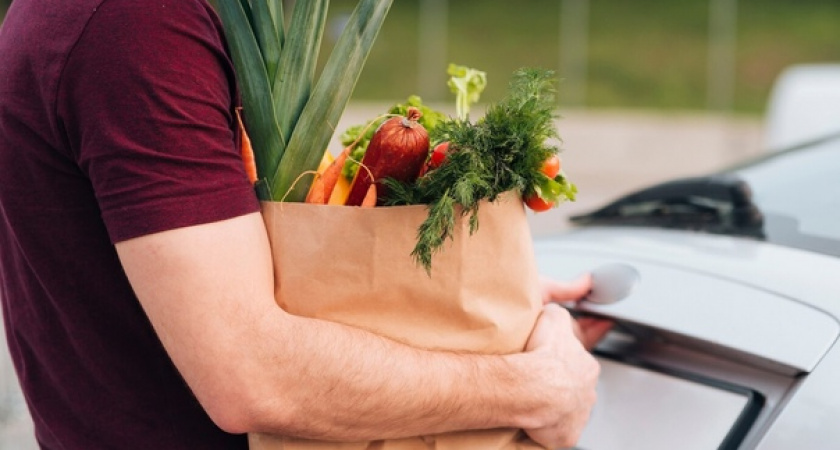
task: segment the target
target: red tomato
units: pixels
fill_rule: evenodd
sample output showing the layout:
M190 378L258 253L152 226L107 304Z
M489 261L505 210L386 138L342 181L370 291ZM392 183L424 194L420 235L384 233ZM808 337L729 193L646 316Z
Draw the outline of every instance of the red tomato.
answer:
M554 206L554 202L548 202L544 200L536 194L533 194L525 198L525 202L527 206L531 209L536 212L541 212L546 211L550 209Z
M436 168L440 166L446 158L448 151L449 142L442 142L435 147L430 158L429 165L430 168Z
M559 156L555 154L550 157L544 161L540 169L543 174L552 179L556 177L560 171L561 163Z

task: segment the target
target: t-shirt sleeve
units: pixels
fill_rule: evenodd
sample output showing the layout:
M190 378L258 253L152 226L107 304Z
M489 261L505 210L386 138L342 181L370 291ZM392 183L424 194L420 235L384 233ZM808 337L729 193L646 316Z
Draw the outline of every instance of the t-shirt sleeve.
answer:
M131 0L107 0L99 6L67 61L57 96L57 109L71 152L84 176L89 179L111 239L116 242L147 234L193 225L217 221L260 210L259 204L245 173L236 144L236 128L233 113L237 93L233 68L225 51L217 16L200 0L165 0L153 2L139 2Z

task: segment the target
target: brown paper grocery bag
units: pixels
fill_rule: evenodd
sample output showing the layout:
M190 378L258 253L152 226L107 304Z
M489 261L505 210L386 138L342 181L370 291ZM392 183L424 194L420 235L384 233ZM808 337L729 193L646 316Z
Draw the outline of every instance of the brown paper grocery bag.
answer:
M294 203L264 202L262 211L272 245L275 274L275 296L279 305L291 314L334 321L371 331L416 347L497 354L517 352L523 349L542 307L530 232L522 202L518 195L509 193L479 207L479 230L470 236L468 220L460 217L452 240L433 256L431 275L415 263L410 254L415 244L418 227L428 214L425 205L365 208ZM251 450L344 449L410 450L415 449L541 449L516 429L495 430L469 431L386 441L343 443L303 440L263 434L248 435Z

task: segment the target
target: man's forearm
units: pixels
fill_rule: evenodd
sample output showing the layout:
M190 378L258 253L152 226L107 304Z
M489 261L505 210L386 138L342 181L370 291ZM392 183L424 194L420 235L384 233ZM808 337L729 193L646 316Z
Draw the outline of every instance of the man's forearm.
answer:
M506 358L418 350L353 328L328 322L289 316L282 313L263 316L255 331L254 342L259 342L249 357L262 362L259 372L252 375L260 380L253 425L254 430L321 439L360 440L401 437L457 430L520 426L517 422L518 412L529 408L526 392L521 387L528 383L528 376L518 367L513 367Z
M452 430L513 426L531 428L542 426L539 411L553 396L541 392L554 377L556 369L540 367L541 359L522 354L507 357L466 355L414 349L364 331L329 322L291 316L278 307L273 298L272 263L264 226L257 213L225 221L164 232L117 244L126 272L164 347L206 411L221 428L231 432L262 431L322 439L359 440L417 435Z

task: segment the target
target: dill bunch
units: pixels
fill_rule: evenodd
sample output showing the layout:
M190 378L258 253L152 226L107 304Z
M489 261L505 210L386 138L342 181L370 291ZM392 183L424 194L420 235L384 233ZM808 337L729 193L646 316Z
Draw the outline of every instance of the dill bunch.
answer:
M555 80L553 71L543 69L525 68L514 72L506 97L486 110L485 116L473 123L468 120L448 118L438 123L431 136L433 142L449 142L449 153L445 163L408 185L386 179L389 195L386 204L394 205L427 204L429 213L417 231L417 242L412 254L416 262L430 272L433 255L452 235L458 215L468 217L471 235L479 226L477 214L481 200L495 201L500 194L513 190L522 195L531 193L547 178L539 171L543 162L559 150L549 142L553 138L559 138L555 126Z

